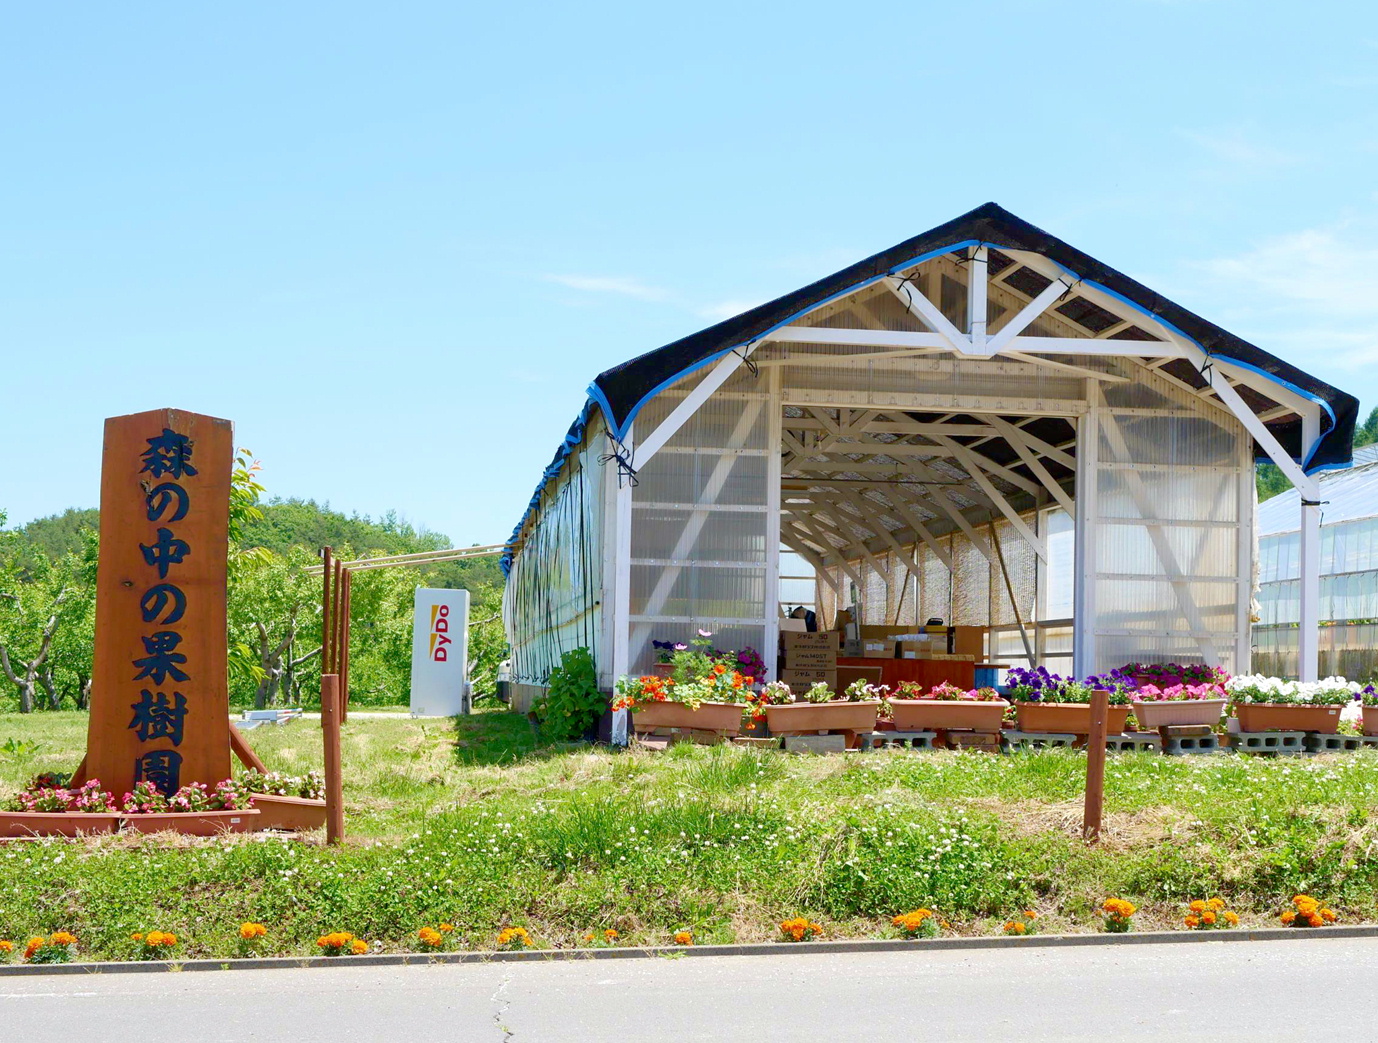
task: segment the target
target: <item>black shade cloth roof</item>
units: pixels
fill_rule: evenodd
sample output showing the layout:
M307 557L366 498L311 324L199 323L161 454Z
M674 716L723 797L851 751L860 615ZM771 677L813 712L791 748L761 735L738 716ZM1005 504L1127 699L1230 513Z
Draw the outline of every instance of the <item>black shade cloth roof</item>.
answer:
M1303 462L1308 471L1349 466L1358 400L1249 343L1167 299L1134 280L991 202L795 291L600 373L589 389L590 399L601 407L611 433L621 438L644 401L691 371L786 324L817 305L930 257L970 244L1041 253L1084 282L1094 284L1175 328L1210 354L1251 369L1322 405L1322 438ZM572 451L571 436L581 435L589 415L587 405L549 467L514 535L515 541L547 482L558 473L565 457ZM1269 426L1282 445L1298 460L1303 456L1301 421L1295 419ZM511 561L511 550L503 559L504 569Z

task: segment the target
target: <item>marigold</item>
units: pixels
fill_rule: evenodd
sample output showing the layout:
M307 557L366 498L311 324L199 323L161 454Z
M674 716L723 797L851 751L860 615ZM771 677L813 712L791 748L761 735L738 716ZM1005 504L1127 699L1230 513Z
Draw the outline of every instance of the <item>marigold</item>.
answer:
M927 937L935 935L940 927L932 909L921 908L909 912L895 916L892 920L892 925L900 929L901 933L907 938Z
M1005 933L1011 935L1024 935L1027 931L1027 925L1021 921L1009 921L1004 926Z
M241 924L239 930L240 938L246 941L251 941L265 936L267 932L266 926L260 923L252 922L246 922Z
M1240 921L1239 916L1235 913L1231 911L1224 911L1222 915L1228 924L1232 927L1237 926Z
M441 933L450 933L454 931L454 925L449 923L440 923L437 928Z
M45 945L45 939L39 935L31 938L27 941L23 959L27 960L31 959L35 953Z
M523 927L510 927L501 931L497 938L497 946L501 949L517 950L530 947L532 942L528 933Z
M1201 922L1205 925L1212 926L1216 924L1217 920L1217 914L1213 911L1207 911L1201 915Z
M15 946L12 941L0 939L0 953L8 954L14 951Z
M443 943L444 939L442 934L438 931L429 927L422 927L418 933L419 940L425 945L434 948L439 948Z
M1023 914L1026 920L1038 919L1038 914L1035 910L1029 909L1031 910L1025 910Z
M1200 916L1194 915L1187 915L1184 919L1184 925L1191 929L1195 929L1199 927L1201 923Z
M692 946L694 943L692 932L685 930L681 930L674 933L673 940L676 945L687 946Z
M1208 908L1206 900L1194 900L1190 902L1189 907L1192 912L1198 914L1205 912Z
M608 942L613 942L619 938L619 931L610 928L603 931L604 939Z
M786 939L795 942L805 941L822 934L821 926L803 917L797 917L780 923L779 928Z
M338 956L347 951L356 954L361 954L367 951L367 943L346 932L333 932L318 938L317 945L326 951L327 956Z
M367 953L368 949L368 944L364 941L360 939L355 939L350 946L350 953L357 955L361 955Z
M51 944L61 946L68 946L76 943L77 939L73 934L63 931L53 932L49 940Z
M1115 933L1124 933L1129 931L1131 927L1131 918L1137 911L1137 907L1125 899L1113 898L1105 901L1102 906L1102 911L1105 915L1105 927L1108 932Z
M1281 922L1285 925L1291 925L1297 920L1297 913L1291 910L1289 910L1280 915Z
M1217 897L1210 899L1207 903L1211 910L1218 912L1222 911L1226 908L1226 904L1223 899Z

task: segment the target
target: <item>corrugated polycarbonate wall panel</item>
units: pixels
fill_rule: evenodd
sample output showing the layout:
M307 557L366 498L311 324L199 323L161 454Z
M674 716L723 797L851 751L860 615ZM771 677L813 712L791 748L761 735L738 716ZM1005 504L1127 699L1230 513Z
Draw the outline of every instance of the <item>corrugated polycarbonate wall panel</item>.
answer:
M1249 572L1251 562L1241 559L1240 525L1252 525L1252 493L1244 504L1245 476L1251 472L1246 433L1235 419L1154 376L1138 374L1135 383L1112 384L1104 390L1104 405L1098 412L1095 524L1095 670L1105 670L1135 661L1208 662L1236 670L1240 617L1240 576Z
M766 381L743 367L698 409L648 462L637 462L637 482L632 494L630 638L629 668L633 674L648 672L656 657L652 640L687 642L701 629L713 632L713 644L720 649L763 648L766 612L779 610L767 602L768 489L770 413ZM697 375L658 395L637 415L636 430L643 437L658 426L698 381Z
M603 431L601 424L590 422L584 446L571 457L514 560L504 592L503 609L505 628L511 645L512 679L520 683L544 684L564 652L586 646L597 659L601 622L603 550L603 468L598 462Z

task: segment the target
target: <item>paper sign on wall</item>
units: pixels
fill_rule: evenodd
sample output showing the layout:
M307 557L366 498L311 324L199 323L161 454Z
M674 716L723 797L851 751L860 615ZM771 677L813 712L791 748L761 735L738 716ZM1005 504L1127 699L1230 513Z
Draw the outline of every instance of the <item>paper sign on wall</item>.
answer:
M467 628L469 593L464 590L416 588L414 600L414 620L410 707L413 716L451 716L467 712L465 696L467 653Z

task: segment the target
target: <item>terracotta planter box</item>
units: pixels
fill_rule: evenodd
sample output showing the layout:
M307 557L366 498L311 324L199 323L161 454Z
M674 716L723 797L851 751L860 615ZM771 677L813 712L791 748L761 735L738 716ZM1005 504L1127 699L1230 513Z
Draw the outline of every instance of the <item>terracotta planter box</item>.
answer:
M1363 734L1367 736L1378 735L1378 707L1363 706L1362 710Z
M900 730L924 730L947 729L989 731L998 731L1009 704L1003 700L980 701L968 700L917 700L895 699L891 701L896 727Z
M117 814L100 814L76 812L0 812L0 837L59 836L70 838L85 835L115 833L121 816Z
M122 816L122 828L133 832L150 833L169 830L183 834L198 836L213 836L226 832L246 832L258 829L260 812L257 808L243 810L182 813L158 813L127 815Z
M1214 726L1218 724L1227 700L1222 698L1203 700L1159 700L1147 701L1131 700L1131 705L1141 730L1155 730L1165 726L1188 725L1205 725Z
M644 731L656 728L672 728L693 729L737 735L741 730L743 704L703 702L696 711L683 703L665 701L640 704L633 709L634 728Z
M1073 703L1015 702L1019 730L1029 732L1068 733L1084 736L1090 733L1090 704ZM1113 706L1108 707L1107 734L1114 735L1122 733L1125 728L1130 706Z
M1332 734L1339 731L1341 706L1319 706L1252 703L1236 703L1234 710L1242 732L1257 732L1273 730L1318 732Z
M767 721L772 735L795 735L811 733L837 731L868 732L875 730L879 700L854 702L802 703L766 706Z
M295 831L307 831L324 827L326 823L326 801L289 796L266 794L253 794L253 807L259 813L255 829L273 829Z

